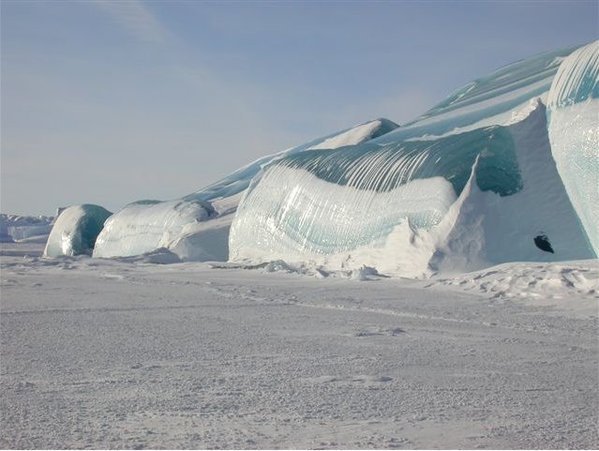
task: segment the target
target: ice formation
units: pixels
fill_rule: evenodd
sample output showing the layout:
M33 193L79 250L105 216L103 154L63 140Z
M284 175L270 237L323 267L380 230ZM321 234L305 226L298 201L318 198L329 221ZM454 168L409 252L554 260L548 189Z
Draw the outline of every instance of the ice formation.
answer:
M180 260L228 260L256 266L280 260L332 269L375 268L386 273L409 276L469 271L508 261L553 261L596 258L599 253L599 86L599 42L584 46L546 53L504 67L461 88L424 115L400 127L387 119L378 119L257 160L216 183L180 199L166 202L143 201L130 204L109 218L95 242L94 257L124 257L163 251Z
M273 161L289 155L320 148L325 142L328 148L358 144L380 136L398 127L395 123L385 119L377 119L344 131L329 135L260 159L236 171L222 180L179 200L165 202L151 201L138 202L128 205L111 217L99 236L93 253L94 257L120 257L138 255L165 248L173 252L183 260L228 260L228 251L229 231L239 200L254 176L259 173L264 166Z
M215 213L210 203L194 200L187 201L186 200L165 202L151 201L141 201L129 205L109 218L97 240L93 255L97 257L109 257L138 255L162 248L168 248L169 243L186 232L186 228L200 222L204 221Z
M373 266L392 273L417 276L440 271L466 271L508 261L552 261L595 257L596 253L588 242L598 221L592 218L586 223L579 211L596 211L597 202L579 207L566 190L555 164L549 139L545 104L563 84L556 81L556 73L574 72L578 77L566 75L569 85L585 87L568 89L597 89L597 47L595 43L579 49L553 52L513 64L468 85L415 121L366 143L330 151L295 154L273 161L252 182L239 208L231 229L229 246L231 260L255 263L279 259L307 261L330 267ZM597 139L595 118L590 113L578 129L586 140L583 152L593 162L586 166L590 192L597 188ZM538 246L541 236L549 245ZM585 108L593 108L591 101L586 101ZM567 145L577 144L565 137ZM597 199L587 193L585 200ZM555 118L551 109L551 127ZM568 119L568 111L559 112ZM550 245L553 252L542 249Z
M44 252L44 256L51 257L83 255L84 254L91 255L97 238L106 220L112 213L98 205L84 204L69 207L63 210L57 218L49 236Z
M599 254L599 42L595 42L575 51L563 61L553 81L548 98L549 135L554 159L572 203L587 233L588 238L596 253Z

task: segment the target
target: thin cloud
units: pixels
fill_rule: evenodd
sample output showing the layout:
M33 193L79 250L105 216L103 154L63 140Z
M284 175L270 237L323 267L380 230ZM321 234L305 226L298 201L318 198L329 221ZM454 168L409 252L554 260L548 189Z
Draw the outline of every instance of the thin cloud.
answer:
M136 0L124 0L120 1L100 0L96 0L91 3L111 16L114 21L120 25L136 38L142 42L155 43L165 43L168 34L166 30L142 1Z

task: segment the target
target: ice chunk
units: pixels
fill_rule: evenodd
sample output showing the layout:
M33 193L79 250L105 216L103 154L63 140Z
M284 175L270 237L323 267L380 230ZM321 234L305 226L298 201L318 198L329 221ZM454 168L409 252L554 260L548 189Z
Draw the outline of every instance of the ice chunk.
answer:
M64 210L56 220L48 239L44 252L44 256L51 257L83 255L82 254L91 255L98 236L103 227L106 220L112 213L100 206L89 204L83 204L69 207Z
M553 82L548 97L549 134L553 155L563 182L595 253L599 255L599 40L577 50L563 61Z
M151 201L142 201L130 204L113 215L106 223L104 228L98 237L95 248L93 253L94 257L121 257L145 254L161 248L169 249L171 243L180 237L188 225L204 221L214 215L214 210L209 203L196 200L178 200L165 202Z

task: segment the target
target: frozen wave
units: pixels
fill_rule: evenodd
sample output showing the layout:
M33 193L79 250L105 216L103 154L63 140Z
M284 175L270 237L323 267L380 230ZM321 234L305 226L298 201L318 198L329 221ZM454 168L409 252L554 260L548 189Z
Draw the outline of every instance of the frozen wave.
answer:
M553 155L569 196L584 227L595 253L599 255L599 40L577 50L564 60L555 77L548 96L549 134Z
M332 268L368 265L390 273L418 276L440 271L466 271L513 260L544 261L593 257L551 157L546 127L544 106L540 102L527 118L508 127L492 127L431 142L405 143L374 148L370 145L302 158L295 156L280 160L268 167L261 178L256 179L240 206L232 227L230 239L230 258L235 261L258 262L280 259L311 261ZM548 253L536 247L534 237L546 234L555 248L555 254Z
M400 127L388 120L379 119L261 158L208 187L177 200L165 202L138 202L127 206L111 217L97 239L94 256L119 257L151 253L164 248L181 260L230 260L251 266L276 261L293 261L330 269L371 267L393 274L419 276L435 273L470 271L509 261L552 261L593 258L598 254L599 194L599 130L597 124L599 64L599 43L546 53L504 67L463 87L419 118Z
M124 257L145 254L163 248L173 251L183 260L228 260L228 251L229 229L239 201L253 177L272 161L291 155L312 149L333 148L344 145L361 143L382 135L397 127L397 124L385 119L378 119L357 126L260 159L236 171L228 177L182 199L164 202L154 201L136 202L126 206L111 217L98 238L94 252L94 257Z

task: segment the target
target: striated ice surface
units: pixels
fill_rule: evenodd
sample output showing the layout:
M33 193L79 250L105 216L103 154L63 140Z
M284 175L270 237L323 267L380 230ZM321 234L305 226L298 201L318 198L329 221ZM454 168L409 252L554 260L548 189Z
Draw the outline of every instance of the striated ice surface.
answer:
M551 141L552 152L566 189L596 253L599 254L599 40L575 51L563 61L554 79L548 97L549 136Z
M551 155L547 134L544 104L539 102L526 118L508 127L489 127L431 141L419 141L381 147L368 145L340 149L323 155L296 155L273 162L253 183L239 207L230 235L230 260L258 263L279 259L310 261L332 267L373 266L388 272L417 276L437 271L472 270L498 263L517 260L546 261L594 257L562 184ZM555 249L553 254L542 251L533 242L538 235L548 236Z
M549 52L510 64L485 77L477 79L456 91L446 99L418 118L405 124L393 132L379 138L377 142L383 143L396 142L408 139L418 139L422 137L432 137L464 131L492 125L506 125L513 122L512 118L533 99L537 97L544 101L556 73L561 63L574 49L573 48Z
M51 257L85 255L91 255L95 245L98 235L102 229L105 221L112 213L100 206L89 204L70 206L62 211L56 220L48 238L44 252L44 256Z
M150 201L142 201L131 204L122 209L107 220L103 230L98 237L94 251L94 257L116 257L140 255L162 248L168 248L171 242L185 232L186 227L206 220L215 212L209 203L196 200L179 200L166 202Z
M94 252L94 257L123 257L145 254L163 248L169 249L183 260L228 260L229 229L240 198L254 176L261 171L262 167L274 160L312 149L335 148L341 146L357 144L373 139L398 127L395 123L385 119L378 119L357 126L260 159L236 171L226 178L184 198L167 202L151 201L136 202L126 206L111 217L98 238Z
M333 134L310 141L275 154L265 156L243 167L221 180L185 197L185 199L196 199L208 201L234 196L244 191L248 186L253 177L258 174L263 167L274 160L313 149L335 149L343 146L360 144L384 135L397 128L397 124L387 119L381 118Z
M553 261L596 258L599 251L599 116L599 43L550 52L511 64L464 86L423 115L401 127L385 119L375 120L259 159L206 188L174 201L146 201L130 204L109 218L95 243L94 257L119 257L161 252L182 260L225 260L263 266L273 262L297 262L323 268L352 270L367 267L393 274L418 277L439 273L470 271L509 261Z
M558 70L578 53L570 49L545 54L504 67L489 76L474 81L416 120L371 141L330 151L301 152L272 161L252 182L239 207L231 229L229 247L231 260L257 263L280 259L307 261L334 267L369 265L399 274L424 275L437 271L472 270L498 263L517 260L544 261L595 257L586 232L565 188L552 157L545 106ZM591 163L589 172L596 180L597 170ZM542 240L550 245L538 247ZM589 77L596 82L596 73Z

